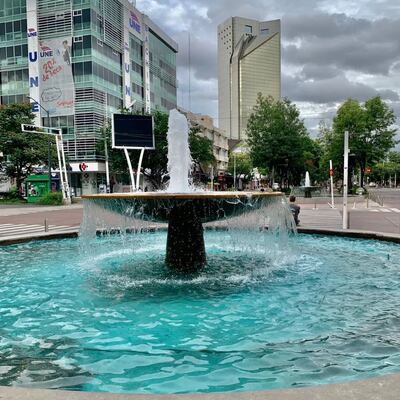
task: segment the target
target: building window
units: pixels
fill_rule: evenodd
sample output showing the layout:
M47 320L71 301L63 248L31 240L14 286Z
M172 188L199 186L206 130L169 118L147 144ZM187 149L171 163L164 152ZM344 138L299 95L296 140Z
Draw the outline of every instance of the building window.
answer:
M248 25L245 25L244 29L244 33L248 34L252 34L252 26Z
M268 35L269 33L269 29L267 28L263 28L260 30L260 34L263 35Z

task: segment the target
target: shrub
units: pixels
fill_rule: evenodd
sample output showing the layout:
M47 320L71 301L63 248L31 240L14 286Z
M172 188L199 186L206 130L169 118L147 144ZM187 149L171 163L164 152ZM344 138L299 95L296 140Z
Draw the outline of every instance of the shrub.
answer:
M19 193L17 188L16 187L12 187L6 196L8 199L12 200L21 199L21 197Z
M38 204L43 205L62 205L63 200L62 193L60 192L49 192L44 196L42 197L38 203Z

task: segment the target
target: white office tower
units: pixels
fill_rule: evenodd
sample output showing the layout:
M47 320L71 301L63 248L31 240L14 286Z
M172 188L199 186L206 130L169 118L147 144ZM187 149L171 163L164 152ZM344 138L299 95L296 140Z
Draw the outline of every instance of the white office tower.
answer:
M225 131L230 139L245 140L247 123L249 117L256 102L258 92L264 96L271 96L276 99L281 99L281 41L280 20L262 22L255 20L237 17L231 17L218 26L218 69L219 127Z

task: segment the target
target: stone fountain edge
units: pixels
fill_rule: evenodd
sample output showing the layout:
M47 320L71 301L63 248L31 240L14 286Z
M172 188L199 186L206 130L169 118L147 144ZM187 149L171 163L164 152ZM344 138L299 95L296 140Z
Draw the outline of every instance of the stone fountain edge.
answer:
M95 392L76 392L60 390L19 388L14 387L0 386L0 398L10 400L89 400L186 400L190 399L197 400L290 400L341 400L345 399L358 400L398 400L400 391L400 374L391 374L386 376L370 378L371 379L343 383L320 385L309 387L269 391L212 393L208 394L180 394L176 395L170 394L161 395L143 394L118 394Z

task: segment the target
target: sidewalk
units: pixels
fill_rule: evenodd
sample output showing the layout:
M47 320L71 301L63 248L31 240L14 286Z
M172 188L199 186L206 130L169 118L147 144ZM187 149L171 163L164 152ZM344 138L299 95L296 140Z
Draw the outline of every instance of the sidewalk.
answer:
M28 204L26 205L20 205L16 206L10 205L0 207L0 217L5 217L19 215L25 215L27 214L38 213L56 211L79 209L83 209L83 204L75 204L63 206L33 206Z

